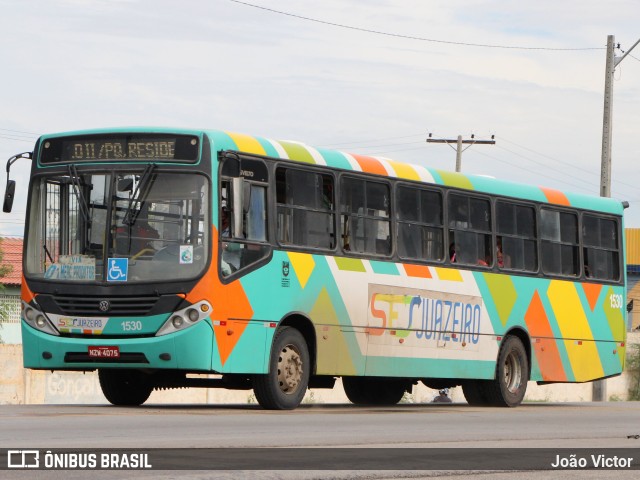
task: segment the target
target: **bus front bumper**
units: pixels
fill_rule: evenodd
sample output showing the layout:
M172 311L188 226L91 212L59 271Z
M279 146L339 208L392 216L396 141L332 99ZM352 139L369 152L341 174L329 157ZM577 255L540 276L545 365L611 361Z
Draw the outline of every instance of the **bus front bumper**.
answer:
M51 335L38 331L22 321L23 360L25 368L52 370L93 370L97 368L135 368L158 369L178 369L188 371L211 371L214 340L213 328L207 319L181 331L157 337L129 338L125 337L111 338L102 338L98 336L91 338L73 338ZM118 347L118 356L114 358L97 358L89 356L89 347Z

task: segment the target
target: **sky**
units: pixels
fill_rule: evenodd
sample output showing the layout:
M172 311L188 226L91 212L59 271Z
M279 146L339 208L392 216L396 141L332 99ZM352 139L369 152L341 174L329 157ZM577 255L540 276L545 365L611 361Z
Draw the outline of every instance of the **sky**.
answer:
M496 138L496 145L473 145L462 154L462 172L581 193L599 195L607 34L615 36L619 57L640 38L640 10L636 0L577 0L522 2L491 0L305 0L207 0L96 0L0 0L0 162L19 152L31 151L39 134L100 127L153 126L221 129L282 140L298 140L314 146L384 157L438 169L455 170L455 150L448 145L425 142L429 132L436 138ZM612 197L630 202L625 226L640 228L640 176L638 131L640 127L640 45L616 67L613 98ZM13 214L0 213L0 236L22 236L30 161L23 159L14 165L10 177L18 181Z

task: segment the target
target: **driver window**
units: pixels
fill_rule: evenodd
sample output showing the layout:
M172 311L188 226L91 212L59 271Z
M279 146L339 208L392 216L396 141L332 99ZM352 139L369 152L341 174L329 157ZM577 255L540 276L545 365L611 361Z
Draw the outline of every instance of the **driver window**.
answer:
M232 169L223 164L222 169L223 178L220 187L219 206L220 270L223 276L227 277L260 261L266 257L270 251L270 246L265 244L267 240L267 187L266 166L261 162L254 160L242 160L242 168ZM237 176L240 172L249 173L245 178ZM237 159L228 159L224 162L237 162ZM225 178L225 174L230 174L234 176Z

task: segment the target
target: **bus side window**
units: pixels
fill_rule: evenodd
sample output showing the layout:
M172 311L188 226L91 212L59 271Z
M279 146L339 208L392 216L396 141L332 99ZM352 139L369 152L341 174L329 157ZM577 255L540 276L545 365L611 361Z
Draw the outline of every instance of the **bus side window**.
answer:
M527 205L522 205L499 199L496 203L496 244L497 266L501 269L520 270L534 272L538 270L536 216L534 207Z
M299 169L279 167L276 172L276 199L278 216L277 223L278 239L279 243L316 248L333 249L335 245L335 219L333 189L333 176Z
M387 255L391 254L390 221L390 189L389 184L344 176L341 181L341 218L343 245L343 251L382 255Z
M396 198L396 216L398 224L398 252L401 258L436 261L443 261L444 249L442 200L440 192L406 186L398 186Z
M582 220L582 237L584 261L584 272L586 277L601 280L617 281L620 277L620 258L617 222L613 219L604 218L588 214L584 214Z
M461 264L482 266L487 267L493 264L491 217L490 203L488 199L453 193L448 195L449 235L450 243L454 242L455 260L451 259L454 255L450 256L450 261Z
M576 213L543 207L540 211L540 224L542 247L542 268L545 273L574 277L579 275L578 225L578 221Z

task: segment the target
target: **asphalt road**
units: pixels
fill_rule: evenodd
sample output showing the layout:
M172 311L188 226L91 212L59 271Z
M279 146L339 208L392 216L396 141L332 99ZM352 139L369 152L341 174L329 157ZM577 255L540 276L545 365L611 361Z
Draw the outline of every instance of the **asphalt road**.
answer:
M640 402L613 402L603 403L525 404L513 409L471 407L466 404L411 404L380 408L366 408L347 405L304 405L292 412L266 411L252 405L196 405L192 406L148 405L138 408L120 408L109 406L65 405L0 406L0 449L93 449L97 452L112 448L138 449L147 448L183 448L322 447L397 448L399 452L414 448L426 449L441 448L543 448L547 449L588 448L637 449L637 461L640 465ZM91 478L193 478L197 479L214 478L301 478L306 479L347 478L429 478L443 475L452 480L456 475L434 471L419 472L393 469L385 471L205 471L111 471L91 472ZM567 471L546 472L519 472L516 478L604 478L639 478L640 471ZM18 471L0 471L2 478L87 478L87 472L59 471L30 471L28 477ZM460 478L515 478L512 472L487 472L464 471ZM296 455L294 450L283 450L284 455Z

